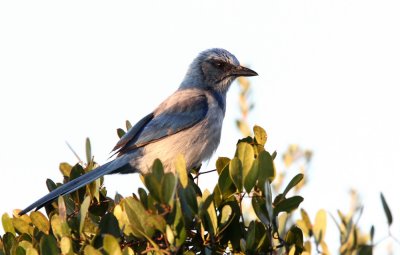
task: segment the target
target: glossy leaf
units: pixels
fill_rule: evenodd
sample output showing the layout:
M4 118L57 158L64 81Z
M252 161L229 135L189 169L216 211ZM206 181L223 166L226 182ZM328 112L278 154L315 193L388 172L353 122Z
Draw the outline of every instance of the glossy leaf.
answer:
M262 127L255 125L253 128L254 135L256 142L260 145L264 146L267 140L267 134L265 130Z
M79 231L81 234L84 226L84 225L86 217L90 204L90 196L86 196L84 200L81 205L80 212L80 220Z
M126 131L122 130L124 129L118 128L117 130L117 134L119 138L121 138L125 135Z
M230 196L234 193L235 193L236 189L230 176L230 172L229 167L228 168L224 168L224 169L221 173L218 180L218 185L221 192L223 198L226 198Z
M99 224L100 234L104 235L105 234L109 234L115 237L119 237L120 235L120 230L118 225L118 221L114 214L112 213L107 213L102 217L100 222Z
M40 239L40 254L43 255L51 255L58 254L60 253L58 249L56 240L53 236L49 236L45 235Z
M16 234L12 221L12 217L11 219L7 213L4 213L2 216L2 224L4 231L4 232L8 232L13 234L14 235Z
M102 253L90 245L86 245L84 249L84 255L102 255Z
M103 244L104 250L106 251L108 255L122 255L122 251L121 250L118 242L116 238L111 235L106 234L104 235Z
M300 204L304 199L300 196L294 196L283 200L277 204L275 206L274 211L274 215L278 215L281 212L285 212L289 213L298 207Z
M231 179L235 185L238 191L241 192L243 188L243 169L241 161L240 162L239 158L235 157L230 162L229 168L229 172Z
M65 162L62 162L61 164L60 162L59 169L63 176L69 177L70 175L70 174L72 167L71 165Z
M170 204L175 194L176 190L177 180L176 176L172 173L167 173L163 175L162 180L162 201L166 204Z
M250 144L241 142L237 146L236 157L240 160L242 165L244 176L248 175L247 174L250 170L253 164L254 158L254 152L253 148Z
M303 179L304 175L300 173L298 174L294 177L292 179L286 187L283 193L283 196L286 196L289 191L294 187Z
M73 254L72 242L70 238L68 237L63 237L60 242L60 248L63 255L73 255L74 253Z
M85 142L86 152L86 161L89 165L89 162L93 161L92 160L92 156L91 147L90 139L88 138L86 138L86 144Z
M257 159L253 161L253 165L252 166L248 172L244 172L244 187L247 193L250 193L257 181L259 168L259 162L258 157Z
M229 166L230 159L226 157L219 157L216 162L216 168L219 175L221 174L222 170L224 170L225 167Z
M264 186L266 181L272 182L274 179L276 174L275 172L275 168L271 155L266 151L262 151L258 156L259 163L258 180L258 187L264 191Z
M224 226L227 223L231 216L233 212L231 206L227 204L228 205L224 205L222 209L221 214L220 222L219 222L221 226L220 227Z
M386 216L387 222L388 220L388 224L390 227L393 221L393 219L391 211L389 207L383 194L383 193L380 194L382 205Z
M267 211L268 219L271 221L269 222L273 221L274 209L273 210L272 199L272 191L271 186L269 181L266 181L264 186L265 194L265 206Z
M181 154L179 154L176 159L175 164L175 168L179 178L179 180L183 188L186 188L188 184L188 174L186 168L186 162L184 156Z
M41 231L46 234L49 234L50 226L50 224L48 220L42 213L38 211L33 211L35 212L31 212L30 217L32 221L33 225L34 225Z
M253 195L252 202L252 206L254 210L255 213L260 221L265 225L270 225L271 221L270 222L269 214L266 208L265 201L265 200L260 197L254 196Z
M154 198L156 200L161 203L162 199L161 182L161 178L159 181L157 178L153 173L149 173L144 176L144 182L146 186L146 187L149 191L149 192Z

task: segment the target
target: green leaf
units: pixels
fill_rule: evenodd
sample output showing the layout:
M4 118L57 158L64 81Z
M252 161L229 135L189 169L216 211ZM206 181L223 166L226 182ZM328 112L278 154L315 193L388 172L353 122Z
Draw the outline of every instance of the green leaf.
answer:
M119 138L122 138L125 134L126 133L123 129L119 128L117 130L117 134Z
M116 237L120 237L120 231L117 218L115 217L113 213L107 213L102 217L100 222L99 224L100 234L108 234L112 235Z
M170 204L176 192L177 180L176 176L172 173L165 173L162 179L162 201L166 204Z
M383 208L388 222L389 227L390 227L393 221L393 219L391 211L389 207L383 194L382 192L380 195Z
M257 243L256 244L256 239L258 238L256 235L255 221L251 221L248 228L246 242L246 251L254 252L255 246Z
M273 215L274 210L272 204L272 191L271 186L269 181L266 181L264 186L265 194L265 206L268 214L268 218L271 223L272 220L272 222L274 221L273 217L274 213Z
M144 182L146 187L149 191L149 193L156 201L160 202L162 201L161 182L161 178L159 181L157 178L153 173L149 173L144 176Z
M20 246L17 246L15 250L15 255L26 255L25 249Z
M175 167L176 171L178 174L180 182L183 188L186 188L188 184L188 174L186 168L186 162L184 156L181 154L179 154L176 159L175 163Z
M82 232L84 226L86 215L87 215L90 204L90 196L86 196L84 200L81 205L80 212L80 218L79 233L83 233Z
M294 196L280 201L279 203L275 205L274 211L274 215L276 215L276 216L281 212L285 212L289 213L298 207L300 204L304 199L300 196Z
M48 220L42 213L38 211L35 211L30 214L30 215L33 225L35 225L39 230L48 235L49 233L50 228L50 224Z
M242 192L243 188L243 169L241 161L236 157L234 157L231 161L229 167L229 172L231 179L239 192Z
M303 179L304 175L300 173L298 174L294 177L292 179L286 187L283 193L283 196L286 196L289 191L294 187Z
M224 169L221 173L218 180L218 185L220 190L223 197L224 198L226 198L230 196L234 193L235 193L236 189L234 185L230 176L229 166L228 168L224 168Z
M132 128L132 125L130 121L128 120L127 119L125 125L126 123L126 129L129 130Z
M163 175L164 175L164 170L162 162L158 159L155 159L153 163L152 170L152 175L156 178L159 183L161 183Z
M297 251L293 254L301 254L304 249L303 244L303 234L301 229L294 225L290 229L287 233L285 239L286 243L290 246L294 245L296 250Z
M40 240L40 254L43 255L49 255L60 254L60 252L57 247L57 243L56 239L52 236L50 236L44 235Z
M132 225L132 234L138 238L142 238L147 236L151 237L154 233L154 227L147 225L146 224L146 220L149 216L149 215L145 210L141 202L131 197L129 197L124 200L124 205L125 211L127 215L129 223Z
M4 231L5 232L7 233L8 232L13 234L14 235L16 234L12 221L12 217L11 219L7 213L4 213L2 216L2 224Z
M259 163L258 180L258 187L262 190L264 191L264 186L266 181L272 182L274 180L276 173L275 168L272 157L271 156L268 151L262 151L258 156Z
M262 127L255 125L253 128L254 135L256 143L260 145L264 146L267 140L267 134L265 130Z
M237 145L236 155L234 156L238 157L241 162L243 167L243 171L246 173L249 171L253 164L254 158L254 150L252 146L251 145L247 143L242 142Z
M17 241L15 237L12 233L8 232L2 236L2 238L4 249L7 255L12 253L11 252L12 248L16 246L17 245Z
M46 185L49 191L50 192L58 187L57 186L51 179L46 179Z
M253 161L253 165L252 166L248 172L244 172L244 187L247 193L250 193L254 186L255 186L258 176L259 166L259 162L258 157L257 159Z
M86 156L87 164L89 164L92 160L91 146L90 139L88 138L86 138L86 145L85 143L86 147L85 145L86 149Z
M118 242L116 238L111 235L106 234L104 235L103 244L104 250L106 251L108 255L122 255L122 251L121 250Z
M258 218L263 224L267 226L270 225L271 221L270 221L268 213L266 208L265 201L262 197L253 196L252 201L252 206L254 210L254 211Z
M193 219L194 215L198 214L198 207L197 202L196 193L192 185L189 185L187 188L183 189L179 189L179 197L181 201L182 211L183 211L183 215L188 221Z
M230 160L229 158L225 157L219 157L216 162L216 168L219 175L220 175L222 171L225 167L229 166Z

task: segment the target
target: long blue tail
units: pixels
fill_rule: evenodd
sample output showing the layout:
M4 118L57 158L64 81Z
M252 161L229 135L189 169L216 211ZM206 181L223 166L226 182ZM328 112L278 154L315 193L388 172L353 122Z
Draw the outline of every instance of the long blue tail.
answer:
M131 158L129 154L124 155L119 157L75 179L57 188L35 202L30 205L19 213L20 216L34 209L38 210L39 209L48 203L60 196L68 194L90 183L104 175L114 173L119 171L117 170L128 165Z

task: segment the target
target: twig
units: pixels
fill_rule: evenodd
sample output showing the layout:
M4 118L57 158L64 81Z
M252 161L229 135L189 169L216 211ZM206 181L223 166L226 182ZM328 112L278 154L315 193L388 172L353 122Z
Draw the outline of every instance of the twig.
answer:
M217 171L216 169L212 170L202 172L200 172L192 179L197 179L200 175L209 173Z

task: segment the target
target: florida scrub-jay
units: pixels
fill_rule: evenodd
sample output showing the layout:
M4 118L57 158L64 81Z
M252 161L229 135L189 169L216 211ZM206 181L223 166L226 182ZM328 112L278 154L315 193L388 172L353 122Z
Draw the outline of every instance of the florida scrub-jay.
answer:
M191 169L200 165L204 161L210 158L219 145L222 125L225 113L227 91L234 80L240 76L257 76L256 72L240 65L236 57L225 49L215 48L201 52L192 62L179 88L152 112L143 118L128 131L119 141L113 150L118 155L115 159L59 187L21 211L21 215L33 209L39 209L59 196L70 193L106 174L139 172L144 174L148 172L157 157L161 160L166 171L174 171L174 161L179 153L184 154L187 164L187 169Z

